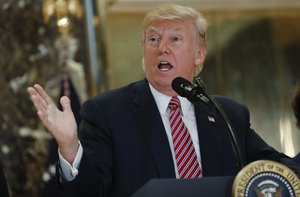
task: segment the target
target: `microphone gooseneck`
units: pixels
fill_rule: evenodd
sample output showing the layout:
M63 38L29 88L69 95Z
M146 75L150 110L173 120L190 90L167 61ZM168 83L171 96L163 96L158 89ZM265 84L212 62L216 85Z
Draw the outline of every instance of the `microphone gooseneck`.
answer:
M236 133L227 115L224 110L211 94L208 92L201 78L202 77L196 77L195 80L196 85L198 86L209 99L217 109L225 121L229 132L230 138L231 139L230 141L235 155L237 160L239 163L239 167L242 168L245 166L244 160L242 158L241 150L237 140Z
M231 145L236 158L238 162L240 168L243 168L245 164L244 164L241 153L240 148L237 141L236 133L233 128L231 123L224 110L223 109L214 98L207 90L205 86L200 77L195 78L195 84L193 84L189 81L181 77L176 77L172 82L172 86L173 90L181 96L186 98L192 103L196 104L200 102L201 103L208 104L208 105L216 107L216 108L221 115L222 117L225 121L229 132Z

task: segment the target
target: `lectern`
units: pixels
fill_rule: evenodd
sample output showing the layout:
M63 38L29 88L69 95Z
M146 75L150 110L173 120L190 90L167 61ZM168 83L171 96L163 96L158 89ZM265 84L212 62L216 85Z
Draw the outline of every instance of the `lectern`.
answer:
M230 197L232 190L232 186L234 179L233 175L232 177L204 177L200 179L153 179L151 180L137 191L137 192L132 195L132 197L166 197L170 196L175 197L217 197Z

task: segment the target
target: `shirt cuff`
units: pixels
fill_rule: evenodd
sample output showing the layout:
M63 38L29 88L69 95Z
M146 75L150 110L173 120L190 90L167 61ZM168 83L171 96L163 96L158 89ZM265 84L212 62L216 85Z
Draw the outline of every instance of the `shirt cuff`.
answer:
M79 143L79 148L76 155L74 160L72 164L71 164L63 158L63 157L60 153L59 148L58 151L60 163L60 166L62 174L61 175L62 180L69 181L71 181L75 179L75 178L78 174L78 170L82 156L83 152L83 149L81 145L80 141L78 141Z

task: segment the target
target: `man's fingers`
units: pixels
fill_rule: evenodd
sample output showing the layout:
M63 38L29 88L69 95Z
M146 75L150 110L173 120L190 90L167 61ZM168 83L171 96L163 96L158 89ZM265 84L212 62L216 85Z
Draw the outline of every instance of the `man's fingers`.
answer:
M47 127L48 125L48 118L45 114L45 113L41 111L37 111L38 116L41 121L42 121L43 125Z
M39 111L46 112L47 110L47 108L43 106L43 105L40 98L38 97L40 96L35 95L31 95L31 99L37 111Z
M49 115L47 115L50 109L53 111L52 107L53 108L56 109L56 107L52 101L51 99L40 85L36 84L35 83L34 87L29 87L27 90L30 95L30 97L38 113L41 120L48 116ZM41 118L40 114L41 116L42 114L44 118Z
M64 97L61 97L60 101L63 111L68 111L68 112L72 111L71 108L70 101L68 97L66 96L62 96Z
M41 86L39 84L35 84L34 87L34 88L36 91L41 97L44 101L45 103L42 104L45 105L53 104L53 103L51 99Z

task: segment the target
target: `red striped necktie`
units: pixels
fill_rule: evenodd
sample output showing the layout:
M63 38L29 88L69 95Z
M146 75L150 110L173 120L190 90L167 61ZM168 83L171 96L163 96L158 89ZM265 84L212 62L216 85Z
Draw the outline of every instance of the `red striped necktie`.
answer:
M187 128L183 122L181 117L180 106L180 100L176 97L172 97L172 98L169 104L170 114L169 120L170 120L172 138L173 140L174 149L178 172L180 178L201 178L202 174L195 150L192 140Z

